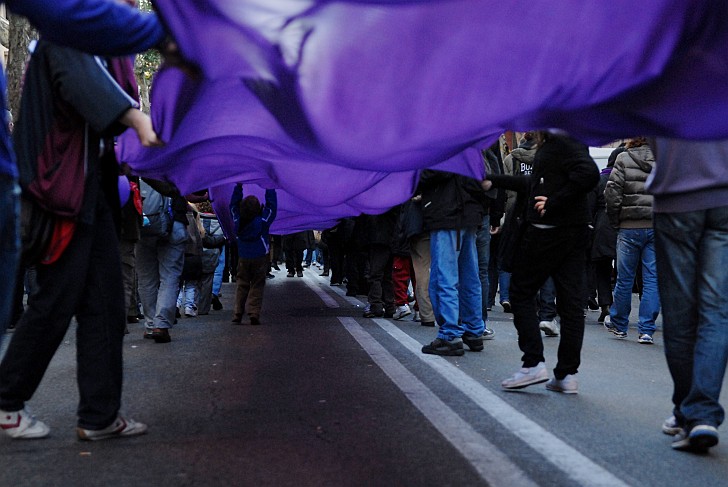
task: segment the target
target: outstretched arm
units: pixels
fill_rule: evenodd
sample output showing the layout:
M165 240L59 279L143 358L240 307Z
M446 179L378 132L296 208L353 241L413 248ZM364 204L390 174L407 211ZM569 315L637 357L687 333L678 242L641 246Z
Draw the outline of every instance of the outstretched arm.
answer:
M166 37L164 29L155 14L146 14L126 5L107 0L6 0L5 3L12 12L27 17L33 25L37 27L46 39L81 50L96 54L121 55L137 53L162 44Z

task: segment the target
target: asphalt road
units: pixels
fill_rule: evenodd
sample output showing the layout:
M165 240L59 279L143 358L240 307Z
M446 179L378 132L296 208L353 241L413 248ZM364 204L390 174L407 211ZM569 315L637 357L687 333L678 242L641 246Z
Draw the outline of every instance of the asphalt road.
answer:
M653 346L637 344L635 329L627 340L614 339L596 323L597 313L589 313L579 379L580 395L566 396L546 391L541 384L518 392L501 391L500 381L521 365L511 316L495 310L490 317L496 336L481 353L467 352L463 357L449 358L421 355L419 348L434 338L436 332L411 321L361 318L365 297L347 298L311 269L301 278L286 278L284 270L268 281L261 327L231 325L232 284L224 284L223 309L198 318L182 318L173 331L170 345L142 339L142 325L135 325L125 340L124 413L150 425L146 436L89 443L77 441L74 429L77 398L73 325L29 407L53 428L47 440L23 441L0 437L4 468L0 469L0 486L532 486L685 486L724 485L728 469L728 440L703 456L671 451L670 438L660 433L660 424L670 413L671 384L664 358L660 332ZM547 366L554 367L558 339L545 339Z

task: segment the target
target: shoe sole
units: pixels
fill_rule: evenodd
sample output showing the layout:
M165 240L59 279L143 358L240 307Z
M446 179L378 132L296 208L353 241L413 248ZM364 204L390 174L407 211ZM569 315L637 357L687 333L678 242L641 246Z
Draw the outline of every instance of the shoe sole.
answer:
M546 387L547 390L560 393L567 394L578 394L578 390L569 390L547 384Z
M423 348L422 353L427 354L442 356L463 356L465 353L464 349L450 350L440 352L440 351L428 349L427 350Z
M513 386L507 386L502 384L502 388L506 390L517 390L525 388L534 385L546 382L550 379L546 376L545 378L535 379L531 381Z
M540 326L540 330L544 332L544 334L548 337L558 337L559 333L558 332L554 332L553 329L550 328L546 326Z

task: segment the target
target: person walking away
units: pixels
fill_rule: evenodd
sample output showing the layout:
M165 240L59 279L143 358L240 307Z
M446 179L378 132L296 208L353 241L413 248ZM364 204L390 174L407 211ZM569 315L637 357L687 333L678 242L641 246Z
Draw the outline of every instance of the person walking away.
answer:
M604 326L618 338L627 338L632 298L632 291L637 270L641 265L643 286L639 309L638 332L638 342L644 344L652 344L656 327L655 322L659 314L660 300L657 284L657 275L652 218L653 197L646 192L645 183L654 166L654 156L645 138L639 137L627 142L625 151L618 155L604 192L607 215L612 226L619 229L617 241L617 274L614 292L614 302L610 311L610 323Z
M237 184L234 188L230 204L230 208L235 228L238 256L238 262L236 282L236 294L232 324L241 324L243 315L247 309L251 325L261 325L260 318L264 291L269 265L270 238L269 233L271 225L275 219L277 211L277 197L275 189L267 189L265 193L265 204L261 205L257 197L253 195L243 197L243 184Z
M653 142L656 164L646 184L647 189L653 196L655 244L658 284L663 306L663 332L666 359L673 383L673 415L663 423L662 431L673 436L672 449L702 453L719 443L718 428L725 419L724 409L719 401L728 359L728 211L728 140L712 141L690 141L660 138Z

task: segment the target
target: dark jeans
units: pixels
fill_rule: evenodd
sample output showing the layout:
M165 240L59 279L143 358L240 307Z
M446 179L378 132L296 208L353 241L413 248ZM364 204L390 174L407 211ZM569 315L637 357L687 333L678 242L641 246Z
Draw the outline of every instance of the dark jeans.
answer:
M372 311L376 313L383 312L393 312L395 307L394 302L394 290L392 278L393 255L390 247L386 245L372 244L369 249L369 276L368 281L369 285L368 302Z
M538 294L538 310L539 321L551 321L555 319L557 315L556 294L556 287L552 278L548 278L541 287Z
M690 428L697 424L721 425L725 415L719 399L728 359L728 251L728 206L711 209L680 213L654 213L655 244L659 292L662 298L665 353L674 385L673 399L675 416L680 423Z
M119 246L110 211L101 197L94 225L79 224L67 249L57 262L49 266L40 265L37 269L38 290L29 297L28 307L17 327L0 367L0 410L19 411L33 395L58 347L64 338L72 317L76 316L78 324L76 331L77 375L79 391L78 426L87 429L101 429L111 425L119 411L122 387L122 343L125 325L125 312Z
M612 263L613 259L600 259L592 262L594 268L595 274L596 287L598 298L598 302L599 306L611 306L613 301L612 290L612 276L613 270Z
M529 225L526 230L514 263L510 291L510 295L515 325L517 329L519 346L523 354L523 367L532 367L544 361L543 344L536 307L536 294L550 275L553 279L558 297L557 309L561 319L561 334L558 352L558 362L554 371L556 379L563 379L566 375L578 373L584 330L583 293L585 282L587 231L586 225L580 226L540 229Z

